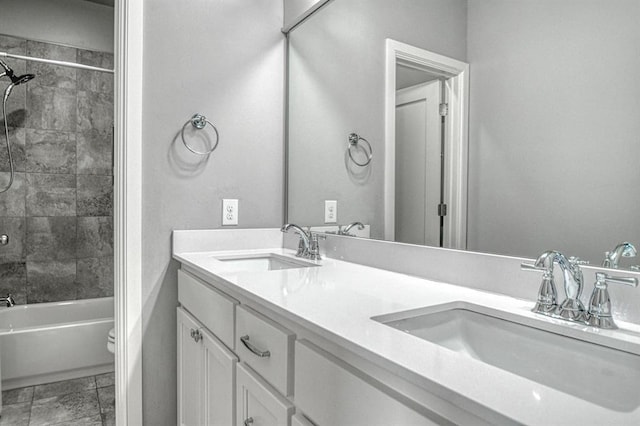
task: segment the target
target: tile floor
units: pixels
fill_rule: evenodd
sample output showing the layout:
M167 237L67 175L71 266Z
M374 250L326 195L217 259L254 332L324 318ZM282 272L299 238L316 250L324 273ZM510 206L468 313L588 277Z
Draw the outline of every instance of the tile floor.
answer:
M15 389L2 392L3 409L0 419L0 426L34 426L47 425L100 426L115 425L115 415L114 372L100 375Z

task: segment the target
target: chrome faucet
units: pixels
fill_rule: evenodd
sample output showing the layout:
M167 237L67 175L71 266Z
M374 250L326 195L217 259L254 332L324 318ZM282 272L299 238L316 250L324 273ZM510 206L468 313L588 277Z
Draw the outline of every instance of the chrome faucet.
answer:
M5 302L7 307L11 307L15 306L15 301L13 297L12 296L9 292L5 298L0 298L0 301Z
M308 258L309 256L311 245L311 235L297 225L293 224L286 224L282 226L281 231L284 233L288 232L291 229L295 229L296 233L300 235L300 238L297 252L296 257Z
M576 258L567 258L561 253L557 251L548 251L541 254L533 265L524 263L521 266L523 270L530 270L543 272L543 279L538 296L538 300L533 310L533 312L565 319L571 321L584 321L586 317L586 311L580 299L583 286L583 276L580 265L585 263ZM553 268L554 264L558 264L562 270L564 281L565 300L558 306L556 303L557 294L553 278Z
M362 230L366 227L360 222L353 222L340 229L339 228L338 234L341 235L352 235L348 233L356 226L358 230Z
M613 329L617 328L612 316L611 301L606 284L621 284L638 287L638 279L634 277L614 277L601 272L596 272L596 282L590 299L588 312L580 301L583 285L583 274L580 266L587 263L573 257L567 259L562 253L555 251L545 251L533 264L521 263L522 270L538 271L543 273L543 280L538 294L537 301L532 311L536 313L570 321L585 324L604 329ZM558 264L562 268L566 298L561 304L557 305L557 295L553 277L553 270L554 264Z
M634 257L637 255L637 251L633 244L628 242L624 242L617 245L613 250L609 252L605 252L605 259L602 265L603 267L614 268L618 268L619 262L621 259L621 257Z

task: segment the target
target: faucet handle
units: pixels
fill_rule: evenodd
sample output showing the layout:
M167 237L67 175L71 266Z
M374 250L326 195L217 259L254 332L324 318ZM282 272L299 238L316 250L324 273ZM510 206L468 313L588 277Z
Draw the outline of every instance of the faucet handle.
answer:
M617 327L612 316L612 311L611 302L607 286L609 284L620 284L634 287L638 287L638 279L634 277L614 277L602 272L596 272L596 282L590 299L589 308L587 316L587 323L592 326L604 329L616 329Z
M543 273L542 281L538 292L537 301L531 312L547 315L552 315L556 312L557 306L557 292L554 281L553 272L553 263L551 263L547 266L535 264L521 263L521 269L525 271L539 272Z
M575 256L571 256L568 260L572 265L577 266L589 265L590 263L589 261L583 260L580 258Z

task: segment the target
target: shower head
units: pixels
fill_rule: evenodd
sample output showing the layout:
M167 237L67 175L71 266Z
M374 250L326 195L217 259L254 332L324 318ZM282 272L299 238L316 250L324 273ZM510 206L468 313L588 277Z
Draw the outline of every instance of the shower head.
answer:
M4 93L4 101L6 102L11 92L15 86L25 83L35 78L35 74L25 74L20 76L16 76L12 74L10 75L5 72L5 75L9 75L12 81L12 83L8 85Z
M0 60L0 66L4 69L4 73L0 75L0 77L7 76L11 79L12 85L17 85L25 83L30 80L36 76L33 74L26 74L18 76L14 73L13 69L8 66L4 61Z

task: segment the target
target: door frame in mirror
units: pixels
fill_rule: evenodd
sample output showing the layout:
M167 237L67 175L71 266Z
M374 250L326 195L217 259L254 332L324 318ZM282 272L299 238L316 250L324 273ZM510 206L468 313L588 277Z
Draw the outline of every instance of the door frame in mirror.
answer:
M445 167L444 194L445 202L449 207L444 232L444 247L466 250L467 222L468 133L469 85L469 64L388 38L386 42L385 73L385 141L384 216L385 228L384 235L386 240L393 240L395 233L395 150L396 68L398 64L427 71L440 76L446 79L446 97L448 105L448 118L445 130Z

